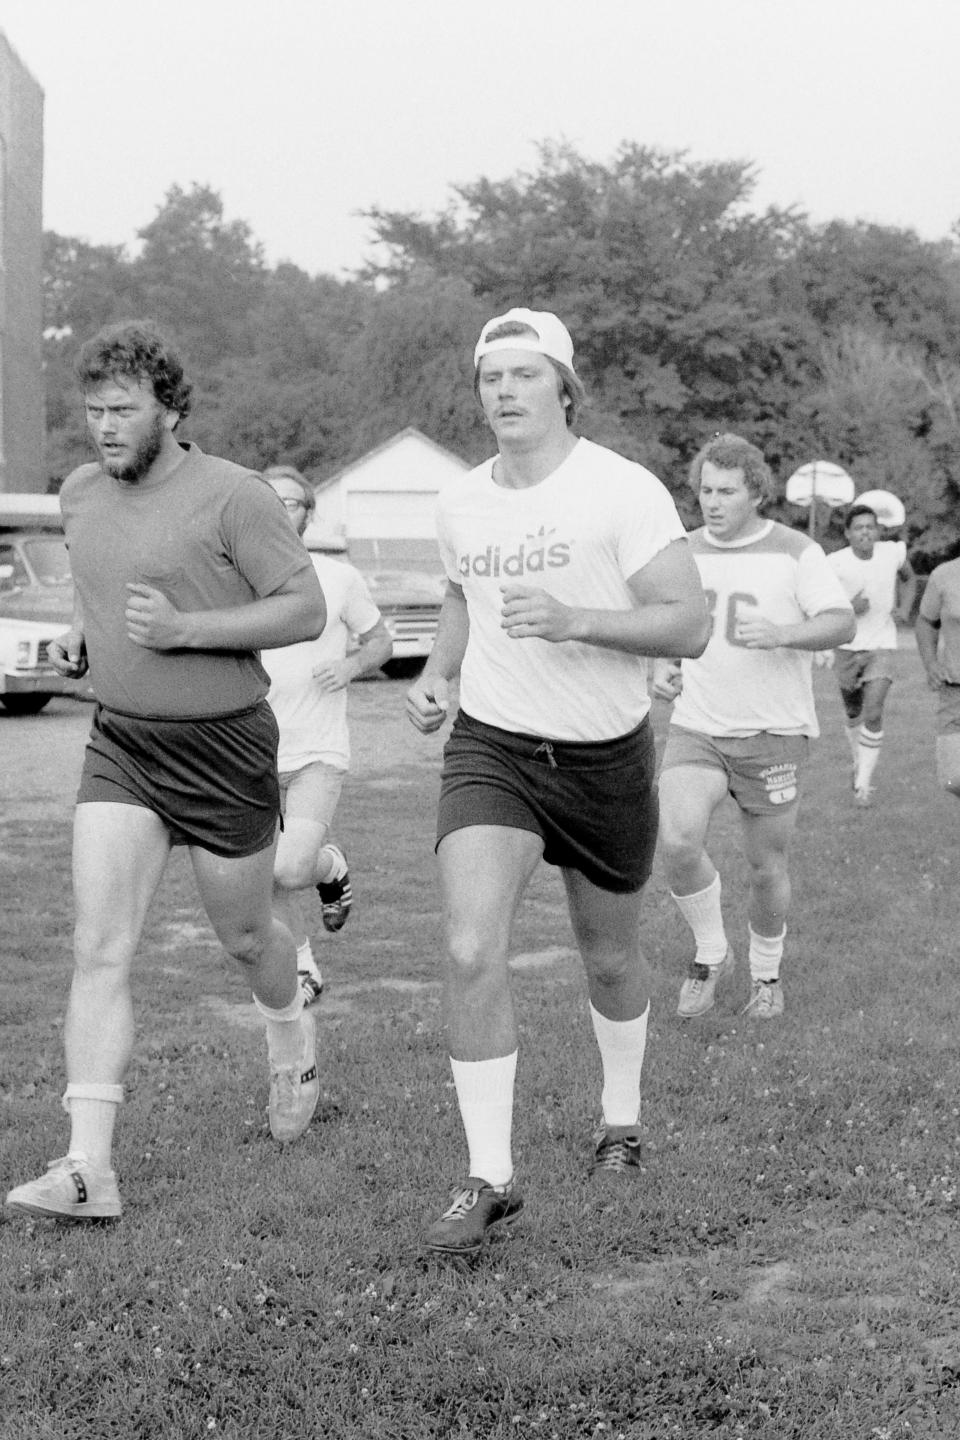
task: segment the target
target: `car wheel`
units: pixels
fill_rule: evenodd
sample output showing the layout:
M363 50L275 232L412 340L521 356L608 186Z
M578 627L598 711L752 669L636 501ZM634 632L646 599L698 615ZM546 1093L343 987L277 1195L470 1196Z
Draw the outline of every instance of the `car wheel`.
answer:
M52 697L48 694L26 693L12 693L0 695L0 703L11 715L33 715L39 713L46 705Z

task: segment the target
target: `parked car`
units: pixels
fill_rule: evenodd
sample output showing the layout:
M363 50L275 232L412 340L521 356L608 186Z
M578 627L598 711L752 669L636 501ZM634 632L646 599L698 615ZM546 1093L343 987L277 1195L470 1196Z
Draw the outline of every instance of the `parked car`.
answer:
M0 705L14 715L36 715L56 694L81 699L93 699L88 679L70 679L58 675L48 657L49 645L69 628L73 609L73 587L64 535L58 531L59 513L55 497L0 495Z
M370 569L361 564L357 566L366 581L393 641L393 656L383 667L385 674L395 677L415 674L422 666L431 649L436 633L446 583L445 576L404 569Z

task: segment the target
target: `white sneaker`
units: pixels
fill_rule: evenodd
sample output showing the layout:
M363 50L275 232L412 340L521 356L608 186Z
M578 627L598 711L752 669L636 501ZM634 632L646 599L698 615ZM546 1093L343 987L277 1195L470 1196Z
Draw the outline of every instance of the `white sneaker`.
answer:
M82 1155L67 1155L51 1162L45 1175L12 1189L6 1197L6 1204L11 1208L32 1214L72 1220L83 1220L117 1218L121 1213L121 1205L115 1173L111 1170L98 1170Z
M319 1102L320 1089L316 1061L316 1028L312 1015L303 1010L300 1019L302 1034L301 1058L296 1064L271 1069L268 1109L269 1126L274 1139L283 1144L296 1140L308 1127Z
M784 997L781 981L778 979L767 982L756 980L752 981L751 997L741 1013L754 1020L772 1020L782 1017L784 1010Z
M871 787L863 785L855 787L854 792L855 805L859 808L870 808L873 803L873 792Z
M694 1018L708 1012L715 1005L715 993L718 980L732 975L735 968L735 959L732 949L728 947L725 956L718 966L708 966L692 961L689 974L681 986L677 1014L682 1018Z

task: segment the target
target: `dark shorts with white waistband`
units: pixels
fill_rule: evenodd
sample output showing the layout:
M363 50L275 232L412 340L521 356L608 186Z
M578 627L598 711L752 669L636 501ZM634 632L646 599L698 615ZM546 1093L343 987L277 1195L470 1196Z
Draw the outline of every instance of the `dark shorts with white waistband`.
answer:
M195 719L173 719L133 716L97 705L86 749L77 803L124 803L150 810L164 820L174 844L195 845L222 857L239 858L257 853L273 843L280 812L280 796L276 765L278 733L275 717L265 699L255 706L231 714Z
M570 742L512 733L481 722L460 711L446 743L437 824L437 846L452 831L472 826L500 826L533 832L542 838L546 863L578 871L599 888L619 894L639 891L650 875L656 843L659 811L654 783L655 763L653 735L648 718L628 734L603 742Z

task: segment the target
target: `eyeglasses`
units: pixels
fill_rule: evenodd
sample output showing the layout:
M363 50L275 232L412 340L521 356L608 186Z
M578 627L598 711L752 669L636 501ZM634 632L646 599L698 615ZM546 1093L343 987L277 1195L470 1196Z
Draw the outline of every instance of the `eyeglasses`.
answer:
M292 511L307 508L304 501L291 498L281 498L282 505L288 510Z

